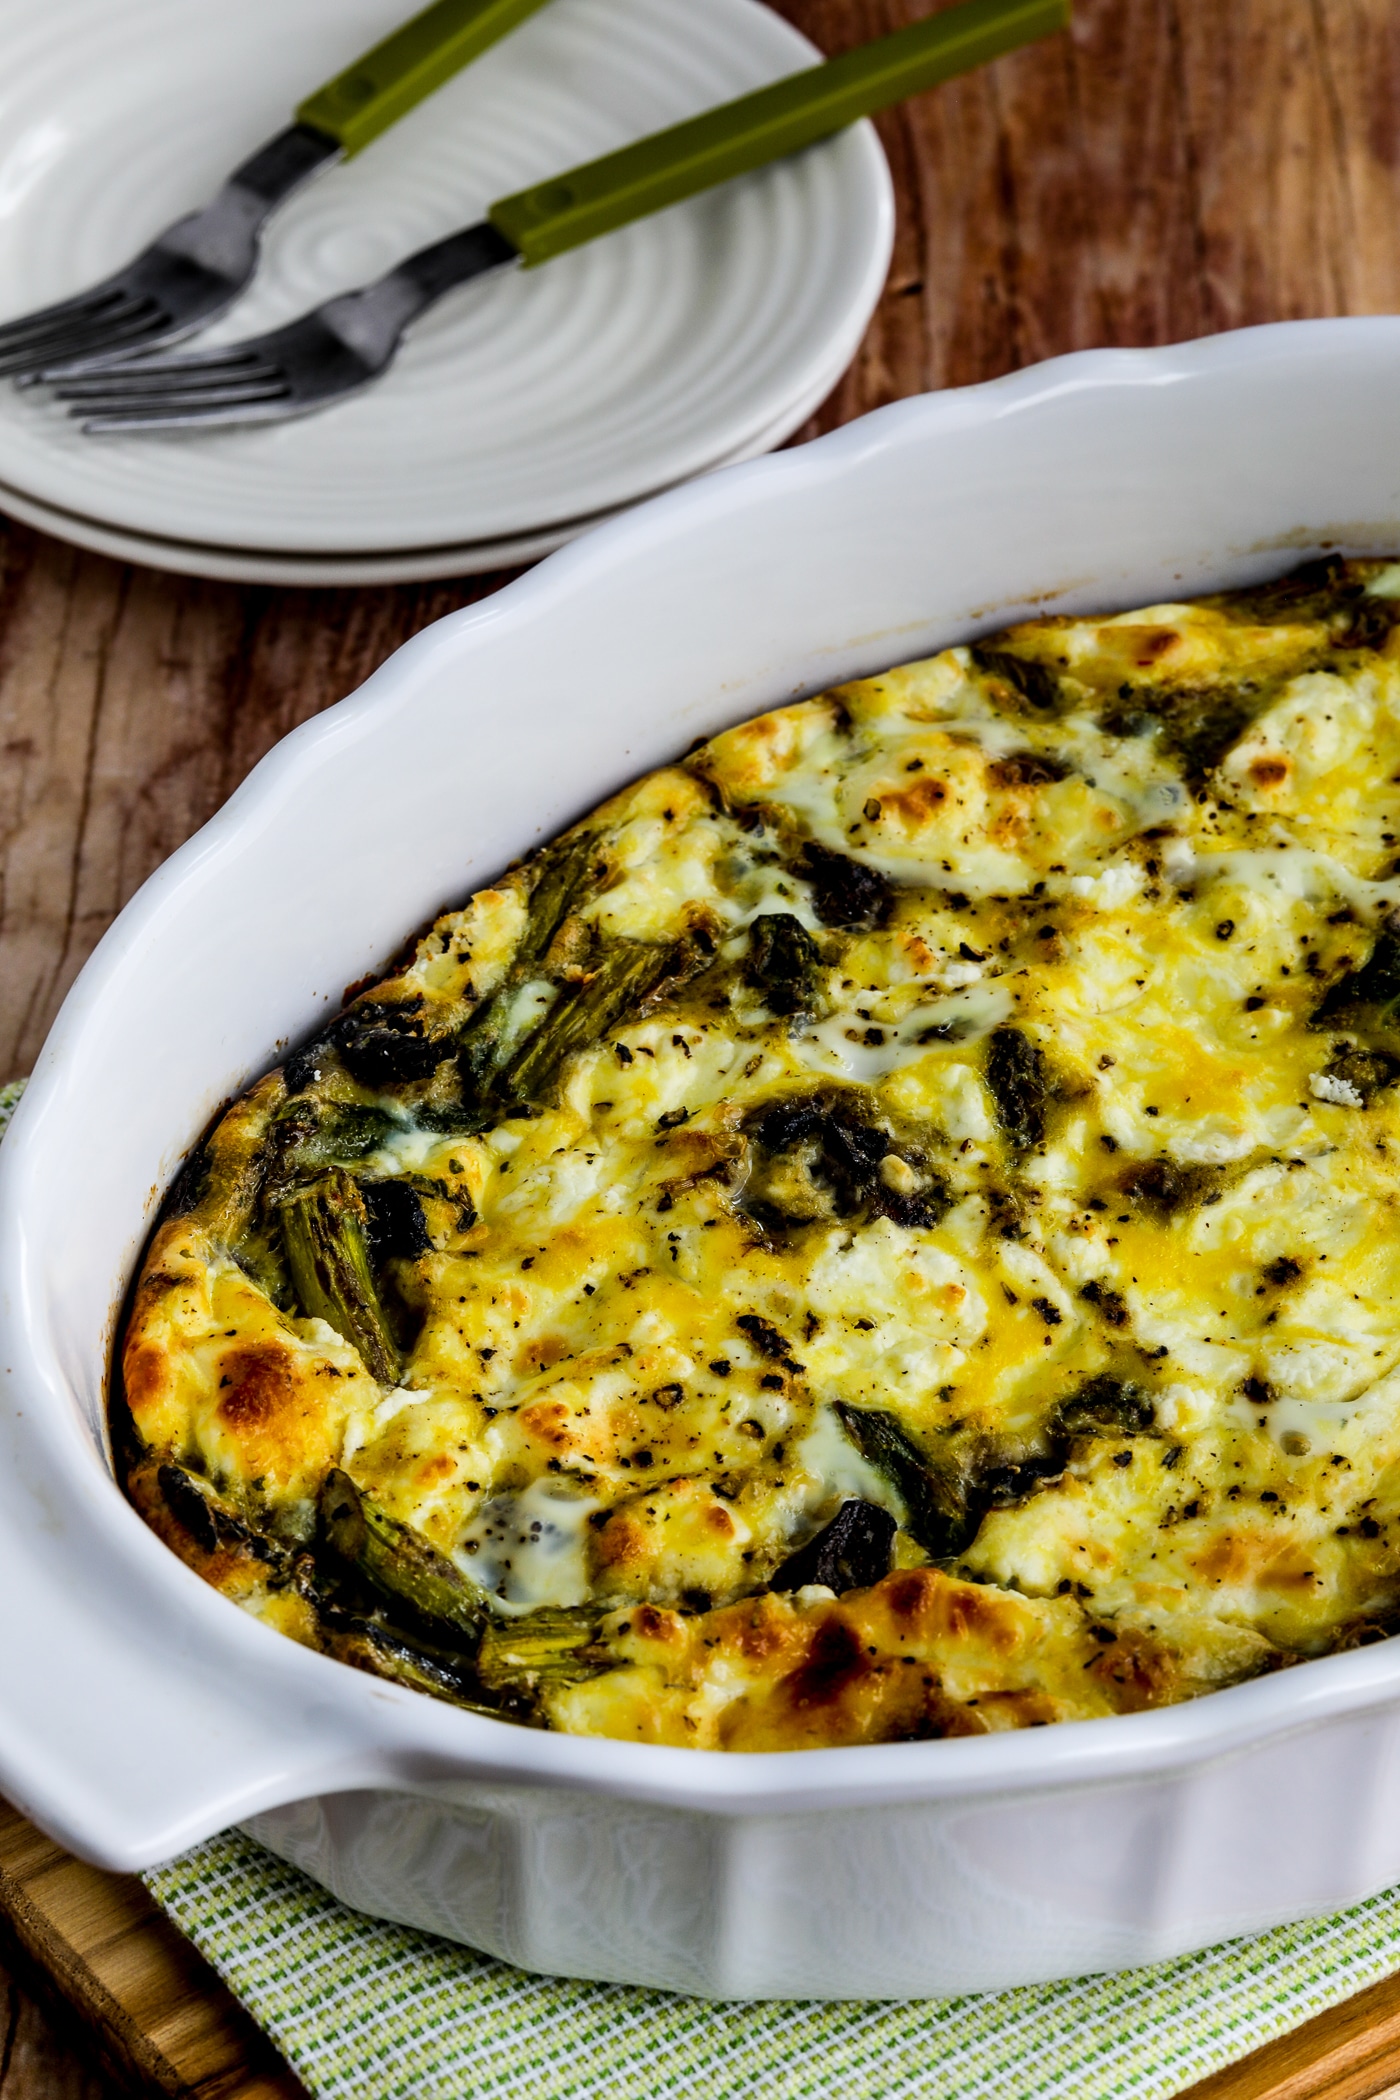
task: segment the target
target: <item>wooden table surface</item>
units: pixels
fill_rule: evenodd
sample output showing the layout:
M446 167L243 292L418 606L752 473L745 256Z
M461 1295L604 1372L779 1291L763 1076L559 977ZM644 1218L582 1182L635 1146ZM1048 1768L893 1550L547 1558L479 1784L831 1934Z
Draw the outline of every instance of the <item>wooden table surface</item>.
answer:
M929 388L969 384L1080 347L1153 344L1283 318L1400 310L1400 9L1393 0L1078 0L1073 33L933 93L880 120L899 195L899 227L890 282L855 364L798 443L883 403ZM230 586L119 565L0 520L0 1077L28 1070L68 986L107 925L143 879L211 814L280 735L353 689L412 632L509 580L502 576L406 587L319 591ZM0 1973L0 2100L95 2096L106 2089L49 2033L26 1997ZM782 11L833 54L928 10L926 0L779 0ZM1339 2100L1375 2094L1398 2074L1362 2059L1327 2089Z

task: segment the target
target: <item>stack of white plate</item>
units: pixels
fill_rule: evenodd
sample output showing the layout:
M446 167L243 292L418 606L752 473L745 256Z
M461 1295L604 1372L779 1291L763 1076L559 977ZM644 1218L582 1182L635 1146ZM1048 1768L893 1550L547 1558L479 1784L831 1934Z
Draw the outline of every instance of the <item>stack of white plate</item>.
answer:
M387 581L467 573L532 558L629 505L689 477L775 447L813 412L853 357L885 280L894 223L890 177L873 129L865 123L816 148L531 271L508 271L453 293L413 329L389 374L359 397L282 426L164 436L84 437L53 398L0 383L0 509L81 544L160 567L233 579L317 583ZM0 0L0 319L62 298L120 265L175 216L204 202L239 158L285 124L299 99L412 11L412 0L122 0ZM492 199L813 62L813 46L756 0L555 0L355 159L326 171L273 220L255 284L202 344L230 341L275 325L482 215Z

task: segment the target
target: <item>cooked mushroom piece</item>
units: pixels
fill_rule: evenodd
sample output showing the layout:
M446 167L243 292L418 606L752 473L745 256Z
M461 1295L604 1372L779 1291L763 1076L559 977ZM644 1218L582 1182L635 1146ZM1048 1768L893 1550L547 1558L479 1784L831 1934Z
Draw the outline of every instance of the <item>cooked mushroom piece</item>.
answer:
M872 1585L889 1573L897 1527L894 1517L880 1505L854 1498L846 1500L824 1530L785 1560L771 1578L770 1589L787 1593L811 1585L824 1585L838 1594Z

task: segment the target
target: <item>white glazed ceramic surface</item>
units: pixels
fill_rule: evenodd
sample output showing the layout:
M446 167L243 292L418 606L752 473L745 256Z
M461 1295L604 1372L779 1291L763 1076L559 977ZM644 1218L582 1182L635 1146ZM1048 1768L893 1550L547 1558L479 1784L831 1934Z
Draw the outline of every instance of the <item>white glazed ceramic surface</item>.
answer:
M326 555L249 552L123 530L45 504L0 483L0 512L109 557L170 571L230 581L308 586L368 585L474 575L534 561L588 532L631 505L565 523L546 531L453 546L417 548L406 552ZM756 457L776 448L818 408L838 382L850 360L851 347L840 344L829 367L816 373L804 394L792 399L776 423L758 432L734 452L701 470L707 472Z
M103 1379L116 1312L160 1191L208 1115L425 918L642 769L755 709L979 632L1030 609L1119 607L1257 580L1328 546L1372 554L1400 548L1399 318L1283 325L1174 350L1078 355L985 387L902 403L798 451L708 477L601 528L502 593L416 637L352 699L293 734L125 910L71 992L0 1155L0 1788L70 1847L114 1868L149 1862L239 1818L353 1902L545 1969L723 1995L880 1996L996 1986L1148 1960L1358 1898L1400 1878L1400 1648L1379 1643L1167 1710L988 1738L736 1757L546 1734L461 1712L297 1648L210 1591L147 1530L115 1489L102 1453Z
M362 395L319 415L260 430L86 439L52 398L0 386L0 480L33 500L119 530L247 552L388 557L532 535L637 499L744 450L853 356L885 279L894 219L889 175L872 127L863 123L826 144L532 271L505 271L451 295L412 331L388 376ZM174 217L204 200L241 155L285 124L296 101L404 15L403 0L247 0L219 9L202 0L0 0L0 295L7 318L101 278ZM812 62L815 48L757 0L555 0L353 160L322 173L272 221L255 284L204 340L212 344L256 333L386 269L411 250L479 217L494 198Z

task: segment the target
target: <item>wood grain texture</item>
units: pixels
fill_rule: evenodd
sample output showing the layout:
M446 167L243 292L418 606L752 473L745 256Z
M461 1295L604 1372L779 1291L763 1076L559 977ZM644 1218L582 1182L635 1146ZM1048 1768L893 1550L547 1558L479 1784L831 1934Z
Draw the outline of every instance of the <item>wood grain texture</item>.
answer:
M53 2016L46 2029L18 1982L11 1982L12 2032L23 2039L32 2062L17 2066L9 2084L13 2047L0 2060L0 2100L105 2100L110 2093L158 2093L170 2100L305 2100L304 2090L207 1964L165 1917L137 1879L98 1872L74 1859L0 1800L0 1933L18 1973L39 1976ZM87 2047L72 2048L77 2033Z
M1400 2087L1400 1978L1391 1978L1218 2074L1193 2086L1183 2100L1395 2100Z
M0 1963L0 2100L91 2100L117 2100L120 2090L99 2067L93 2053L75 2044L76 2015L58 2001L43 2006L34 1994L33 1978L26 1968L21 1974Z
M1400 310L1400 8L1384 0L1078 0L1073 32L911 102L878 120L897 184L900 218L890 282L855 363L797 442L924 388L971 384L1076 348L1160 343L1281 318ZM100 559L0 519L0 1078L29 1069L74 974L138 884L209 816L280 735L353 689L411 633L507 579L354 591L289 591L178 579ZM1199 2100L1360 2100L1400 2081L1400 1984L1387 1984L1199 2089ZM94 2100L101 2089L80 2066L62 2070L50 2031L0 1971L0 2100ZM923 0L776 0L782 11L833 54L929 10Z
M145 877L214 812L261 756L293 726L353 689L412 633L491 587L491 580L373 591L284 591L226 586L119 565L8 524L0 541L0 1067L11 1077L30 1067L61 999L108 924Z

